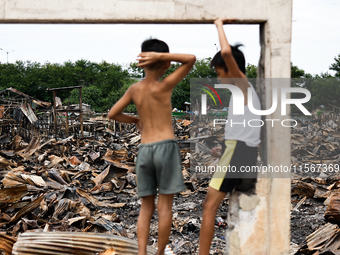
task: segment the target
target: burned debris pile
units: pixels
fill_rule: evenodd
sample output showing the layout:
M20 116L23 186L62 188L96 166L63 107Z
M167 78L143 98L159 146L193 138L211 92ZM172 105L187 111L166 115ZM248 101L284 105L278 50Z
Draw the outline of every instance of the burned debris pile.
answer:
M38 100L13 88L8 88L0 92L0 141L9 141L11 136L12 137L17 134L28 142L31 138L31 137L39 133L46 133L49 128L51 103Z
M12 89L0 93L1 105L6 105L0 109L1 118L0 153L0 250L6 254L37 254L46 250L54 254L75 254L75 249L82 254L108 254L123 253L122 249L129 248L125 254L137 254L136 245L137 222L140 206L140 201L137 196L135 167L141 136L135 125L115 122L102 117L85 118L81 126L80 116L69 114L63 117L63 107L58 110L58 128L55 132L53 110L50 104L32 98ZM324 114L316 118L300 121L292 130L291 143L292 200L291 213L291 254L340 254L340 231L338 225L340 221L340 122L339 115ZM187 189L174 197L172 232L170 236L168 254L196 254L198 250L199 233L202 214L202 203L206 194L211 172L197 172L193 166L208 167L217 163L217 159L210 156L210 150L224 141L224 126L204 123L198 124L186 119L173 119L173 126L180 148L182 159L182 171ZM225 246L225 231L228 225L227 218L229 200L227 196L223 201L218 211L215 226L215 234L212 247L213 254L223 254ZM157 229L158 216L156 212L151 223L149 246L150 255L154 253L157 246ZM14 92L16 100L7 95Z
M340 117L335 115L330 118L319 118L307 121L301 122L292 130L291 150L292 192L291 229L292 237L291 250L291 254L340 254L340 233L338 225L340 222L340 168Z
M1 215L1 229L6 231L6 234L16 238L19 233L30 231L42 231L46 232L63 231L75 231L109 233L124 237L130 237L129 232L122 224L122 219L115 213L115 209L124 207L126 203L117 197L119 193L124 192L128 195L135 193L136 184L135 175L132 170L134 165L133 155L127 152L131 139L123 139L127 147L117 144L113 138L105 141L75 139L71 137L58 141L53 138L44 140L34 136L30 143L26 143L17 135L10 144L6 145L0 153L1 180L2 186L0 193Z
M47 139L53 136L55 138L65 138L72 134L74 138L94 136L102 131L111 124L110 126L114 128L116 122L106 120L100 121L95 118L90 119L96 113L91 110L89 105L82 103L81 94L81 86L50 89L53 93L54 98L53 103L46 102L36 99L13 88L8 88L0 92L0 142L4 143L10 141L10 138L19 135L27 144L31 140L33 136L38 136ZM56 91L65 90L70 90L73 89L79 89L80 93L79 104L69 105L63 105L60 98L56 96Z
M96 236L90 233L99 233L117 236L124 239L112 239L112 246L117 252L121 243L128 240L136 241L136 225L139 212L140 202L137 197L135 167L136 158L141 137L136 127L132 125L117 123L112 128L111 123L103 118L91 119L106 126L93 136L83 138L70 136L63 139L47 138L43 135L33 137L28 143L18 134L2 143L0 153L0 178L1 182L0 197L0 233L1 245L0 249L8 253L13 248L13 254L28 254L38 247L34 242L40 242L42 237L46 238L46 243L38 249L49 249L48 233L55 233L56 237L62 244L67 238L64 234L58 236L57 232L72 232L72 241L66 241L69 245L80 248L76 245L76 239L82 240L82 234L86 233L89 241ZM209 182L199 180L190 174L189 165L190 150L188 141L191 121L187 120L174 120L173 124L180 147L183 161L183 172L188 189L175 198L173 230L177 233L172 241L173 248L178 254L197 249L197 241L194 248L192 241L198 239L200 216L198 212L206 191L203 186ZM157 214L152 224L151 235L155 241L157 237ZM199 201L188 202L188 197L199 193ZM96 254L105 250L88 251L80 254ZM63 250L66 254L66 248L60 244L54 248ZM85 250L89 248L85 242L79 245ZM183 243L183 235L187 236L187 240ZM149 244L156 247L156 241ZM197 236L191 237L192 231ZM221 225L221 236L223 236L223 230ZM223 250L223 241L220 245ZM21 244L25 245L26 251ZM31 245L27 246L28 241Z

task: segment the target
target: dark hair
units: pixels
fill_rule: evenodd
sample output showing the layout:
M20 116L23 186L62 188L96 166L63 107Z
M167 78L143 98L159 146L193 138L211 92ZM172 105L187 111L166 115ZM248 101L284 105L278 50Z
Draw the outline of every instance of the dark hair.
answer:
M169 48L167 44L163 41L156 39L148 39L143 42L141 46L141 51L144 52L148 52L152 51L157 52L164 52L168 53L169 52Z
M169 48L167 44L163 41L156 39L148 39L144 41L141 46L141 51L144 52L151 52L149 51L158 52L162 52L169 53ZM161 68L165 63L166 62L158 62L154 64L146 67L149 68L147 69L153 70Z
M238 49L240 47L244 45L242 44L237 44L233 46L231 46L232 52L232 54L235 60L238 65L239 69L245 74L245 68L246 70L245 63L245 58L243 52ZM220 51L218 52L217 52L211 61L210 66L211 68L216 67L220 67L224 68L225 71L228 72L228 69L221 54L221 51Z

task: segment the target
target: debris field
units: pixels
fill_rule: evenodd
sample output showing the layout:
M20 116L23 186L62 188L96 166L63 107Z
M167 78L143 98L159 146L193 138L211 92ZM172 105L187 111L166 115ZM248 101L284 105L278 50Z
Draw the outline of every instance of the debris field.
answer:
M88 120L95 129L88 129L88 137L81 137L79 134L59 137L37 132L28 140L12 130L0 135L0 251L6 254L75 254L137 254L137 222L141 201L137 198L135 165L140 139L140 134L134 125L114 123L101 117ZM291 236L291 254L340 254L340 231L338 225L340 218L340 176L336 168L340 163L340 141L339 116L328 118L319 117L305 121L298 121L298 125L292 129L291 161L297 171L292 173ZM224 128L210 125L197 125L188 119L173 119L173 127L181 150L183 173L187 190L175 195L173 205L173 221L168 254L197 254L199 245L199 233L202 214L202 203L206 194L210 176L197 174L190 166L190 162L203 162L207 167L217 161L210 156L210 150L223 140ZM229 201L227 196L220 206L216 217L215 232L210 254L223 254L225 247L225 231L228 226L227 218ZM149 253L154 253L157 246L157 228L158 216L156 211L152 219L149 241ZM312 171L311 164L319 167L317 171Z

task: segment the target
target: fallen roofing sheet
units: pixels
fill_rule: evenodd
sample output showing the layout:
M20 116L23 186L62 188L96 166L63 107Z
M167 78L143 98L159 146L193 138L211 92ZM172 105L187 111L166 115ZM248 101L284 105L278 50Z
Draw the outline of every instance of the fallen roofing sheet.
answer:
M34 113L31 107L27 104L24 104L20 106L20 108L22 111L32 124L34 124L37 120L38 122L38 119Z
M0 234L0 254L4 254L2 253L3 251L5 255L11 255L12 253L12 249L13 245L16 241L16 239L6 235L2 234Z
M13 255L39 254L68 255L80 254L83 255L94 255L108 250L113 248L118 254L130 254L128 255L138 254L138 246L137 242L124 237L113 235L94 233L70 232L40 232L36 233L32 232L25 232L27 233L20 234L17 241L13 247ZM148 246L147 250L148 254L155 254L157 250L149 246Z

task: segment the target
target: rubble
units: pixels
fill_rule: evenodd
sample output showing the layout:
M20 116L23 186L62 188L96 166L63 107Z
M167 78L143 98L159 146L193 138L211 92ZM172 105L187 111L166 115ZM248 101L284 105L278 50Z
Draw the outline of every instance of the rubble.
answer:
M132 242L130 249L135 249L138 217L140 206L140 201L137 196L135 166L141 137L135 125L114 122L102 117L94 117L84 121L84 132L88 132L88 136L80 137L79 130L67 136L62 123L60 135L55 137L53 127L50 132L38 132L32 128L35 135L31 136L29 140L17 133L1 134L0 139L0 234L1 242L0 250L4 250L5 254L10 254L13 246L13 254L25 254L33 249L57 249L50 252L58 254L56 250L61 249L63 254L74 254L72 249L84 249L83 254L115 254L120 252L116 242ZM332 115L332 118L322 117L301 121L292 130L292 164L294 170L292 174L292 235L291 254L321 254L326 251L335 254L338 247L339 231L336 227L340 219L340 178L335 166L340 164L340 140L339 117ZM183 119L173 119L173 126L182 157L182 171L187 189L174 197L172 229L168 248L176 254L196 254L198 250L199 235L202 213L202 205L211 175L198 173L191 167L191 163L206 167L216 164L217 160L210 155L210 150L224 140L224 127L220 125L215 127L211 124L199 124ZM228 195L219 207L215 225L215 234L212 247L213 254L223 254L225 246L225 231L228 226L227 218L229 199ZM157 248L158 216L156 212L151 221L149 244L151 249ZM106 237L108 241L107 245L96 248ZM311 164L321 166L313 170ZM70 235L75 237L71 242ZM101 241L93 241L97 237Z
M40 233L45 236L50 233L57 233L61 231L74 234L104 233L110 235L124 237L136 241L136 227L140 202L136 192L137 181L134 169L140 141L140 134L134 125L124 125L116 123L113 130L106 128L97 133L95 137L86 137L82 138L71 136L64 138L56 137L34 136L28 143L17 134L9 139L0 152L0 178L1 182L0 197L0 230L10 238L19 238L14 247L13 254L23 254L39 247L33 239L29 241L30 245L24 247L22 241L29 235L36 235L37 243L41 241ZM174 222L175 240L171 240L168 250L175 249L179 255L181 251L190 251L198 247L198 240L201 205L205 194L205 190L209 180L201 181L190 174L189 167L190 143L187 143L189 136L191 122L187 120L174 120L174 126L181 150L181 154L183 158L183 171L188 189L175 197L174 202L175 215ZM155 215L151 227L151 240L157 240L157 215ZM107 250L97 250L103 254L119 250L114 247L107 247ZM194 195L201 199L197 201L185 203L189 197ZM185 244L176 241L185 236ZM157 247L157 242L151 242L152 247ZM49 245L44 244L43 247L50 249ZM105 122L104 118L98 118L101 122ZM196 213L196 217L188 217ZM221 228L220 236L224 235Z
M7 235L1 234L0 232L0 251L3 252L4 255L10 255L12 254L12 250L13 246L16 241L16 239L11 237Z
M0 92L0 126L1 134L0 138L1 142L0 145L10 142L9 135L15 136L17 134L27 141L33 136L41 131L45 134L49 126L49 112L51 107L51 103L41 101L19 91L13 88L8 88ZM39 119L37 116L39 111Z
M339 254L340 250L340 232L338 226L340 218L339 195L340 190L339 181L340 177L339 173L340 157L340 140L339 131L340 119L338 114L333 114L325 111L321 116L314 116L312 119L298 122L297 126L292 129L292 152L291 157L293 169L292 176L292 192L291 231L292 235L291 254Z

